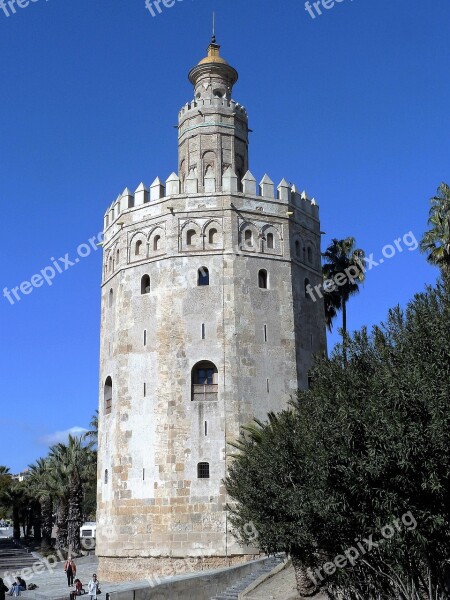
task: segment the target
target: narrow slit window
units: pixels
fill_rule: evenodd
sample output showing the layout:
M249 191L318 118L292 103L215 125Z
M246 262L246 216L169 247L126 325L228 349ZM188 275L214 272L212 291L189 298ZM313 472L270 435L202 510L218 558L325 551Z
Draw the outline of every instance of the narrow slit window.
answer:
M147 330L144 330L143 335L143 343L145 347L147 344Z
M109 473L107 468L104 473L104 483L107 484L108 484L109 478Z
M209 244L216 244L218 240L218 233L217 229L213 228L209 230L209 234L208 237Z
M146 383L144 383L143 386L143 394L145 398L146 396Z
M150 276L148 275L144 275L141 280L141 293L142 295L149 294L150 292Z
M267 233L267 248L269 249L273 249L274 247L274 237L273 233L269 233L268 235Z
M209 435L208 434L208 424L206 420L204 424L205 436Z
M246 245L249 246L253 246L253 235L251 230L247 229L244 233L244 240Z
M161 244L161 237L160 235L156 235L154 239L153 247L154 251L156 251L160 250Z
M210 279L209 276L209 272L208 268L204 267L201 267L198 271L198 286L209 286Z
M112 410L112 398L113 386L112 379L109 375L106 379L104 386L104 404L105 414L110 414Z
M267 393L269 393L270 392L269 379L267 379L266 382Z
M145 467L142 472L142 477L144 481L145 479Z
M109 294L109 307L111 307L113 306L114 296L113 289L110 289Z
M195 230L192 229L187 231L187 235L186 239L187 243L188 246L195 245L197 242L197 234Z
M135 245L135 255L137 256L141 254L142 246L142 241L140 240L138 240Z
M202 324L201 332L202 340L205 340L206 336L205 328L205 324Z
M201 479L209 479L210 477L210 468L209 463L205 462L199 462L197 466L197 470L198 478Z
M267 342L267 326L265 323L264 328L264 341Z
M259 288L263 289L267 289L268 287L268 275L266 270L262 268L259 272L258 277Z

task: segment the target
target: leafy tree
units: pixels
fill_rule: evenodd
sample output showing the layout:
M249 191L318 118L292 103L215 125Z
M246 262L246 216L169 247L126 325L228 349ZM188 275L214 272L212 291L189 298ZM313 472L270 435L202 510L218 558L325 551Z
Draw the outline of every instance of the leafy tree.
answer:
M27 481L31 494L39 500L41 512L42 532L42 545L43 549L49 549L51 546L51 538L53 523L53 498L54 492L52 488L52 482L50 470L49 460L40 458L29 467L30 471L30 475Z
M54 488L58 497L57 524L58 529L57 538L57 548L64 548L68 547L75 552L79 552L81 548L80 543L80 528L84 522L83 513L83 486L90 478L95 467L95 454L92 450L93 441L84 446L80 438L69 436L67 444L57 444L50 449L50 459L53 471L53 482L56 478L62 483Z
M430 264L440 267L443 277L450 278L450 186L443 182L439 187L435 196L431 197L428 223L431 227L424 235L421 241L420 246L421 251L428 254L427 260Z
M356 243L354 237L349 237L341 240L334 239L322 255L325 260L322 269L323 271L324 281L331 280L341 277L342 281L342 285L336 285L324 286L326 311L328 306L327 325L331 329L331 323L338 310L342 310L342 325L344 344L347 331L347 304L350 297L359 292L359 284L364 281L364 270L362 262L364 258L364 251L355 247ZM344 276L349 272L351 276Z
M307 596L322 587L330 598L352 600L432 600L449 598L447 559L450 555L450 410L450 296L448 286L441 284L416 297L404 312L397 308L390 311L386 323L368 333L364 328L347 340L347 362L339 347L328 360L321 359L314 368L312 389L300 392L289 410L253 426L256 432L244 430L225 485L235 502L230 508L232 522L245 542L245 524L252 521L259 533L259 545L265 552L286 551L292 555L300 593ZM357 560L325 573L323 566L370 537L381 544L363 553ZM392 537L383 539L381 531L397 522ZM401 518L408 513L418 527L407 527Z

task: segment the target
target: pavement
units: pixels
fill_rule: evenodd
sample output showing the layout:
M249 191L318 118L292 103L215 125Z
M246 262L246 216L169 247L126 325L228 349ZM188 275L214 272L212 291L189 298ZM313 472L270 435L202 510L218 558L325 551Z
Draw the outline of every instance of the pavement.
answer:
M286 568L267 579L247 595L244 596L245 600L304 600L297 594L294 570L292 566ZM307 600L326 600L325 596L321 594Z
M68 600L70 591L75 588L68 586L66 576L63 568L64 562L54 562L50 559L51 564L44 562L39 555L22 548L17 545L11 540L0 539L0 577L5 578L5 584L9 584L8 578L12 581L13 576L19 571L26 569L22 574L27 583L33 583L38 586L36 590L28 590L22 593L23 600ZM296 592L294 569L290 566L268 578L245 596L245 600L301 600ZM98 558L92 555L75 559L77 570L76 577L80 579L85 587L98 567ZM130 582L116 583L100 582L102 593L99 600L108 592L128 590L149 587L148 579ZM325 600L325 596L319 595L312 600ZM276 565L270 565L272 569ZM231 594L226 598L232 598Z

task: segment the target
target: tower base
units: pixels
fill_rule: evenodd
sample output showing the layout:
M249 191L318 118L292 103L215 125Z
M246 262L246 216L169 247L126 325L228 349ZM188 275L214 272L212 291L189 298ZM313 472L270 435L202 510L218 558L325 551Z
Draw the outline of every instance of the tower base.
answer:
M97 572L99 581L119 582L148 579L150 587L156 585L165 577L169 577L185 573L190 573L235 566L259 558L260 554L242 555L231 556L187 557L113 557L99 556L99 563Z

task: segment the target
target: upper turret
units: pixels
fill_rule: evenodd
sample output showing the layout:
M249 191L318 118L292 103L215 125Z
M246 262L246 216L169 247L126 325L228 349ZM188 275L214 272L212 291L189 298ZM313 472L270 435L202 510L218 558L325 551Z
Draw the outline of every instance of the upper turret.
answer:
M238 78L238 73L220 54L220 48L214 35L205 56L189 73L189 79L194 87L194 100L183 107L179 114L179 175L183 191L185 191L187 178L198 179L198 192L207 192L221 191L223 174L231 167L240 182L248 169L248 120L247 113L243 107L231 99L232 89Z
M220 56L220 45L217 44L215 36L213 36L211 43L207 49L208 55L197 64L189 73L189 80L194 85L195 97L196 100L204 99L223 98L231 100L232 89L238 78L238 74L236 70L228 64L226 60Z

